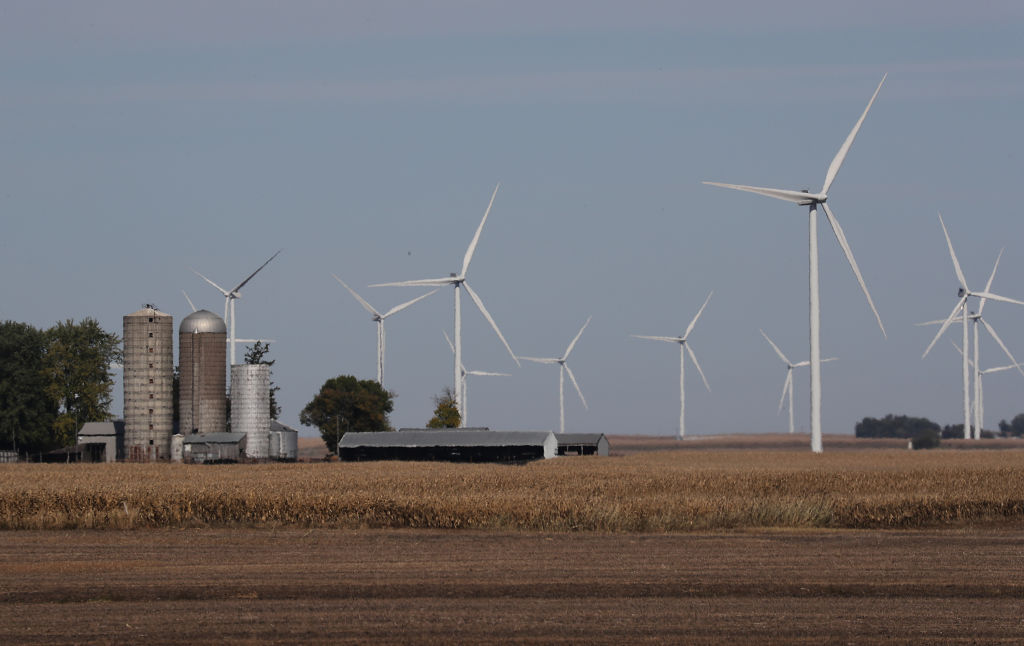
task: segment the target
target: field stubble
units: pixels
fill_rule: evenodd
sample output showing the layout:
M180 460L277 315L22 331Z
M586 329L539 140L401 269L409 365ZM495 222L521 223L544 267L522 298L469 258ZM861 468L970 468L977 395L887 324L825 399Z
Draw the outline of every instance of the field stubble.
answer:
M917 452L875 449L814 455L803 451L653 451L615 458L577 458L543 461L521 466L405 462L221 465L134 464L0 465L0 529L29 529L233 527L412 528L554 531L658 532L754 528L913 528L983 524L1020 524L1024 513L1024 451L961 451Z

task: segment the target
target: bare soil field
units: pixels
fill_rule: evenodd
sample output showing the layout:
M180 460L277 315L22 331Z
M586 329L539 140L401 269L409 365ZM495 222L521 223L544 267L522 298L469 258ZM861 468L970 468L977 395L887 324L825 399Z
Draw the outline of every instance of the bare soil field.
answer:
M191 529L118 531L16 531L0 533L0 644L180 643L199 644L295 643L506 643L957 644L1020 643L1024 636L1024 531L1019 529L892 531L801 530L674 534L531 533L424 530Z

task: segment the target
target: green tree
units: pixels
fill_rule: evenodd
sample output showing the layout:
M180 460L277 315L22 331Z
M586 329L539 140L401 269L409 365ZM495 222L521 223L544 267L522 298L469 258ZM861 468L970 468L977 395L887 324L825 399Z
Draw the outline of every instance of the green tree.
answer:
M433 417L426 424L427 428L456 428L460 426L461 422L461 417L455 401L453 393L450 387L445 387L440 395L435 396L433 399L436 406Z
M266 360L265 357L269 352L270 348L269 343L265 343L261 341L257 341L254 346L247 346L245 354L245 363L250 365L261 364L273 366L276 360ZM269 411L271 419L278 419L281 409L276 400L276 393L281 389L271 381L269 391Z
M74 444L79 426L85 422L104 421L110 418L111 395L114 382L111 365L123 361L119 337L102 329L96 320L87 317L77 324L71 319L59 323L45 332L46 346L43 358L43 370L47 383L45 391L57 408L57 416L53 424L54 439L61 447Z
M46 347L46 336L44 332L24 323L6 321L0 324L0 447L27 452L47 451L57 447L52 438L52 430L57 414L57 406L46 394L47 382L44 372L43 359Z
M374 380L358 380L355 376L343 375L326 380L318 394L300 412L300 422L304 425L317 427L330 450L336 451L338 442L346 432L392 431L387 416L393 409L393 395Z
M939 425L926 418L919 418L902 415L895 415L889 414L880 419L866 417L855 426L856 437L887 438L912 438L927 431L933 431L937 433L941 430Z
M1015 416L1009 423L1005 420L1001 420L999 423L999 429L1004 436L1015 436L1017 437L1024 436L1024 413Z

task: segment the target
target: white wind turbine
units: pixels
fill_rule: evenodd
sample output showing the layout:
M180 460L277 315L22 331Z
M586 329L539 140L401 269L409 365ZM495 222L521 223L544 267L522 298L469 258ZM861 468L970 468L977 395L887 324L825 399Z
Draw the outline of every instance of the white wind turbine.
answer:
M468 283L466 275L472 258L480 238L482 230L492 206L500 184L495 188L487 208L465 254L460 273L446 277L376 284L371 286L439 286L452 285L454 289L454 378L453 382L456 396L456 404L461 416L463 412L459 384L461 376L462 356L461 311L461 292L464 288L497 335L518 366L519 361L480 298Z
M277 342L273 339L252 339L240 338L235 340L237 343L270 343ZM186 292L183 289L182 292L188 303L193 313L198 310ZM226 341L230 344L230 338Z
M703 381L706 388L710 393L710 387L691 347L687 342L689 336L711 298L713 292L711 292L690 323L681 337L630 335L636 338L653 340L678 344L680 353L680 411L678 431L678 439L683 439L685 435L685 359L687 352Z
M975 422L975 439L980 439L980 432L983 428L984 406L982 377L987 374L1006 371L1016 369L1021 371L1021 364L1017 363L980 370L977 369L977 364L972 361L971 364L975 371L975 396L973 409ZM963 355L961 348L954 341L952 344L959 353Z
M990 291L1001 253L997 260L984 290L980 291L973 291L969 288L953 247L948 231L940 214L940 221L960 287L958 291L958 301L948 317L944 320L938 332L923 354L922 359L926 356L959 313L962 321L962 347L968 350L962 353L964 435L965 439L971 439L971 425L969 349L968 320L971 316L968 312L967 299L972 296L980 299L977 317L1013 362L1017 363L994 330L980 315L986 300L990 299L996 301L1024 305L1024 302L995 294ZM976 327L975 342L975 366L978 360L977 332Z
M460 418L462 426L468 426L468 394L467 375L480 376L512 376L508 373L503 373L472 370L467 370L463 364L460 370L460 381L462 408ZM453 353L455 349L453 344L446 332L442 330L445 339Z
M822 189L817 193L801 191L709 182L705 184L755 193L809 207L809 295L811 391L810 398L811 445L813 452L819 453L823 451L821 425L820 318L818 253L817 208L821 206L876 318L884 336L885 330L840 224L827 204L828 193L866 116L886 79L884 75L870 101L829 166Z
M778 409L780 413L788 393L789 434L793 434L795 430L794 421L794 408L793 377L792 372L794 368L809 366L810 362L806 360L801 362L793 363L784 355L780 349L768 336L763 330L760 330L761 334L771 346L779 357L787 365L787 372ZM822 359L822 363L828 362L836 360L835 356L830 358Z
M237 341L235 333L236 326L235 311L235 300L241 297L241 288L247 283L282 251L280 249L258 268L236 286L230 290L226 290L208 278L197 271L191 270L218 290L225 296L225 303L224 318L226 322L230 312L230 325L228 342L230 346L230 364L235 366L236 346Z
M575 377L573 373L566 362L575 345L590 321L592 317L588 318L577 334L570 343L561 357L554 358L518 357L521 359L537 363L553 365L559 365L560 369L559 376L559 392L560 420L559 433L565 433L564 398L564 374L568 374L585 408L588 409L586 401Z
M384 385L382 380L385 348L385 339L384 320L394 314L435 293L436 289L419 296L411 300L396 306L383 314L378 311L336 275L332 274L335 279L352 294L355 299L372 315L372 319L377 323L377 380L379 384Z

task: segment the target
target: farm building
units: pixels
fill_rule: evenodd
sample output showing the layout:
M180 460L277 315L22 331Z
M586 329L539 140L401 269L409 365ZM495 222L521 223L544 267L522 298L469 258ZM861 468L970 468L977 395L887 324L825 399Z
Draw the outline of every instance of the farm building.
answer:
M545 431L529 432L490 432L445 430L359 433L345 433L338 445L338 453L341 459L347 461L376 460L407 460L473 462L501 462L516 463L539 459L554 458L557 454L558 443L553 433Z
M609 456L609 442L604 434L569 433L555 434L558 442L558 455L586 455Z
M183 441L183 462L200 463L213 462L236 461L244 457L247 435L239 432L222 432L218 433L196 434L185 435Z
M78 433L76 450L80 455L80 460L84 462L114 462L124 457L125 422L121 420L103 422L89 422L84 424Z
M269 454L269 458L273 460L292 461L296 460L298 456L298 430L281 423L276 420L271 420L269 436L270 437Z

